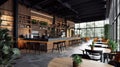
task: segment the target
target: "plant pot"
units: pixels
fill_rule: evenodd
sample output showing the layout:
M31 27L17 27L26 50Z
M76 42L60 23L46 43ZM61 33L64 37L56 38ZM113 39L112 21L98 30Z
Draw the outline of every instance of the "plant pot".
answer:
M79 67L80 65L81 64L77 64L74 60L73 63L73 67Z

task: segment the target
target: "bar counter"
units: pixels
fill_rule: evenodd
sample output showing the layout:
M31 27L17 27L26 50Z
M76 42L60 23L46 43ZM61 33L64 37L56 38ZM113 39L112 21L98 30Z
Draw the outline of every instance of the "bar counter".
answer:
M27 42L35 42L43 44L47 45L46 46L46 48L44 48L48 51L47 52L51 50L52 50L53 46L53 43L57 42L61 42L64 41L67 47L68 46L78 44L80 43L80 37L64 37L62 38L56 38L42 39L38 39L24 38L19 38L18 41L18 46L19 48L23 48Z

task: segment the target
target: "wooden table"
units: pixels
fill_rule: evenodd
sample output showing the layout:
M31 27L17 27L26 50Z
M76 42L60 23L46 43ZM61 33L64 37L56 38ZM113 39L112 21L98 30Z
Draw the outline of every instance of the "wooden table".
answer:
M102 53L110 53L111 51L111 50L107 48L95 47L94 46L94 50L100 50L104 52ZM91 50L91 48L89 46L88 48L84 48L87 49Z
M112 51L108 48L96 47L94 47L94 50L102 50L104 54L105 53L110 53ZM85 49L87 49L91 50L91 47L90 46L86 46L81 48L80 49L80 50L85 51Z
M72 58L66 57L62 58L55 58L49 62L48 67L72 67ZM83 62L81 63L80 67L114 67L114 66L104 63L96 61L86 59L82 59Z
M108 47L108 45L102 44L94 44L94 46L99 46L104 47Z

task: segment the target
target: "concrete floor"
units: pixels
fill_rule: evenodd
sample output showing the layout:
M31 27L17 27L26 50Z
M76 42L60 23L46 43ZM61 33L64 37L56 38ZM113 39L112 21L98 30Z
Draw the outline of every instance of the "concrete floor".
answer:
M67 49L60 53L56 51L53 53L52 52L46 53L37 54L33 53L26 53L28 54L24 53L24 50L20 51L22 52L21 58L20 56L20 59L18 59L15 61L16 63L14 67L47 67L49 62L54 58L59 57L69 57L73 54L80 54L83 52L79 49L82 48L86 45L91 43L91 41L90 41L86 43L82 43L74 46L67 47Z

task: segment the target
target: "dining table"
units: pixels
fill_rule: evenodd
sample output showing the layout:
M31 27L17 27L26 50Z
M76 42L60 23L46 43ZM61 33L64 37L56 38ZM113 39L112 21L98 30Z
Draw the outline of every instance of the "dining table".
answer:
M103 52L104 53L111 53L111 49L107 48L99 47L94 47L93 50L99 50ZM79 49L82 50L84 53L85 49L87 49L91 50L91 47L89 46L84 47Z
M55 58L50 61L48 65L48 67L73 67L73 61L71 57L63 57L59 58ZM109 64L105 63L104 63L97 61L86 59L82 59L82 63L78 66L81 67L115 67Z
M95 46L106 48L110 47L109 46L105 44L101 44L95 43L94 46L97 47Z

